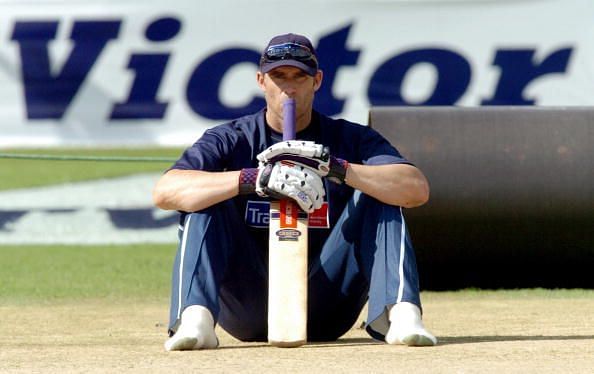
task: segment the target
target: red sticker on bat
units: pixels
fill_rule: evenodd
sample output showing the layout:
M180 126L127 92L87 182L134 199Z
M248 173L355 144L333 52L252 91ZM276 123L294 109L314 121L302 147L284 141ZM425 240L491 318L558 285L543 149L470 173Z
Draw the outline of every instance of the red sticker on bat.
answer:
M280 204L280 228L297 228L297 223L299 212L299 206L295 202L288 200L281 200L279 206Z

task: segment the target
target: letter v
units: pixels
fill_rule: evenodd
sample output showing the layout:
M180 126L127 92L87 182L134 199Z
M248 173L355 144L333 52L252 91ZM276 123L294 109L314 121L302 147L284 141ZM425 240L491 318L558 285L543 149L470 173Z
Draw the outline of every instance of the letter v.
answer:
M55 39L59 21L44 22L40 21L16 21L11 39L17 41L20 47L20 52L22 71L22 78L28 119L61 119L102 51L109 40L117 38L121 21L78 21L74 23L70 37L73 42L73 47L69 56L58 73L52 74L48 45L51 40Z

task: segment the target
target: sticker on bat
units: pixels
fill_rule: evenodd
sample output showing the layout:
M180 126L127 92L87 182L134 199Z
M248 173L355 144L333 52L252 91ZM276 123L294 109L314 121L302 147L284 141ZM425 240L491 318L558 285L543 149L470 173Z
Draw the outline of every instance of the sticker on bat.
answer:
M291 229L281 229L276 231L276 235L277 235L279 241L297 241L302 234L299 230Z
M294 202L287 200L280 200L280 227L285 228L297 228L297 223L299 211L298 205Z

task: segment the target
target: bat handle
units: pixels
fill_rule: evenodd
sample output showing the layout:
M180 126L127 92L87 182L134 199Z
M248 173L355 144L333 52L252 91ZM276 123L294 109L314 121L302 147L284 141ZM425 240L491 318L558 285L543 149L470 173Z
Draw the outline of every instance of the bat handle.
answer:
M283 141L290 140L294 140L296 137L296 130L295 107L295 99L291 98L287 98L283 103Z

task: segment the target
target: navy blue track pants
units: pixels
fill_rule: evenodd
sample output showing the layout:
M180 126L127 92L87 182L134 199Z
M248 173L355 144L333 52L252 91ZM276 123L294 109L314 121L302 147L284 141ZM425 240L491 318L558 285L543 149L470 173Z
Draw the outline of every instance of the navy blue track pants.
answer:
M308 284L308 341L335 341L354 325L366 301L369 301L367 330L372 337L383 340L388 328L386 307L401 301L408 301L421 307L416 260L401 208L384 204L356 190L351 199L320 250L308 249L317 256L309 259ZM173 268L169 334L177 329L182 311L189 305L203 305L209 309L220 326L237 339L244 341L267 341L267 262L267 241L256 240L246 226L242 215L230 200L187 215L179 233L180 241Z

